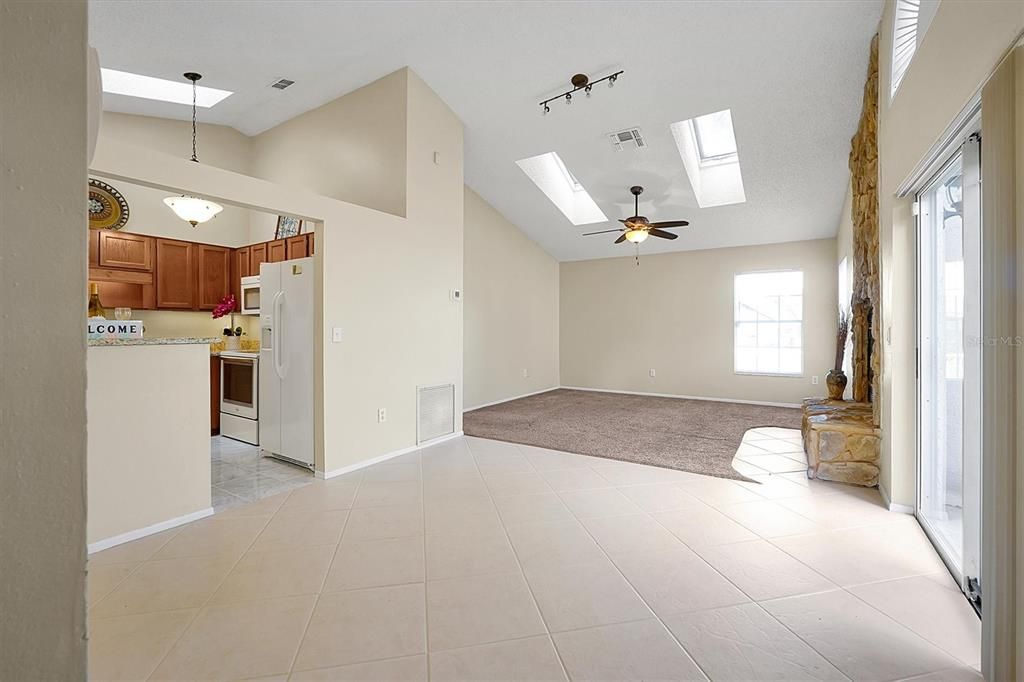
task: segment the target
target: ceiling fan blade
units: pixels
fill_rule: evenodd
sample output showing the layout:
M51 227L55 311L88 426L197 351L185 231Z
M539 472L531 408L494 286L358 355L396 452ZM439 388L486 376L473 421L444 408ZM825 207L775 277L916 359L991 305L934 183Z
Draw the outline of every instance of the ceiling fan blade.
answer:
M621 228L617 228L613 229L587 233L583 233L582 237L583 236L587 236L615 232L622 232Z
M621 243L626 240L626 238L625 234L622 234L615 240L614 244L617 244Z
M647 232L652 236L668 239L676 239L679 235L672 233L663 231L656 228L652 228Z
M650 223L651 228L663 228L684 227L689 225L689 221L682 220L678 221L667 221Z

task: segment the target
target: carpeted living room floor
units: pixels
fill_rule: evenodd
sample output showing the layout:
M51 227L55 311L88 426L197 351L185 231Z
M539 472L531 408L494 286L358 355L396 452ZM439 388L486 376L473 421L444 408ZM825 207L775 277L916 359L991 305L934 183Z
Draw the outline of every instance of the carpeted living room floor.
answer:
M463 431L466 435L530 445L555 450L670 468L729 479L749 480L732 469L731 462L747 430L760 427L800 428L801 410L794 408L562 389L547 392L464 413Z

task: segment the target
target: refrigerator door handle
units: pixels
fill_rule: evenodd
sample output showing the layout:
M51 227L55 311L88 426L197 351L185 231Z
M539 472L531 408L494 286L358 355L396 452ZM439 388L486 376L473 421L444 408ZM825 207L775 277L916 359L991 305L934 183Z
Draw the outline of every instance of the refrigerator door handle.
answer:
M283 379L283 367L281 361L281 352L282 332L283 328L281 315L282 305L283 291L278 291L274 296L272 306L272 312L274 320L274 324L273 331L274 335L273 344L273 361L275 372L279 378Z
M278 345L278 374L281 379L285 379L288 372L288 365L286 357L284 354L285 332L286 325L284 323L283 316L287 300L286 292L282 290L279 294L280 300L277 316L278 322L277 328L279 333L277 347Z

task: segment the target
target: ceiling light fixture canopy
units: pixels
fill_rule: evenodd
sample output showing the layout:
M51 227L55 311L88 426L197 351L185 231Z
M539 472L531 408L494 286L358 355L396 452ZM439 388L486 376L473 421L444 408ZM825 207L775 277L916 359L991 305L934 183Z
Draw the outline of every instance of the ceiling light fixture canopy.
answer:
M223 206L211 201L197 197L186 195L166 197L163 202L180 218L188 222L194 227L201 223L209 221L223 210ZM191 161L198 163L197 146L197 106L196 101L197 81L202 78L201 74L193 72L187 72L182 75L192 83L192 152Z
M544 115L550 112L549 103L563 98L567 105L571 105L573 100L572 95L583 89L588 100L591 97L593 86L601 82L607 81L609 87L613 87L617 79L624 71L620 70L616 72L603 77L592 82L587 75L580 73L575 74L570 80L574 88L549 98L539 103L542 108L541 113Z

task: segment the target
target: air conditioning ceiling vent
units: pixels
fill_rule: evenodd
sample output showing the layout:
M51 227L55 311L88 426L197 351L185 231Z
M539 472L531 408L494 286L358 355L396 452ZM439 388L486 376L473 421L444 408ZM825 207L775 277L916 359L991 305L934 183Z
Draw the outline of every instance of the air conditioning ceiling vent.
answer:
M287 88L295 83L295 81L283 78L271 84L271 87L276 89L283 90Z
M622 151L626 149L638 149L645 148L646 144L639 128L631 128L620 131L609 133L608 137L616 151Z

